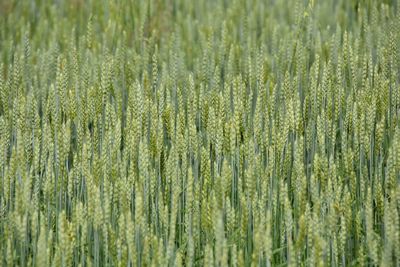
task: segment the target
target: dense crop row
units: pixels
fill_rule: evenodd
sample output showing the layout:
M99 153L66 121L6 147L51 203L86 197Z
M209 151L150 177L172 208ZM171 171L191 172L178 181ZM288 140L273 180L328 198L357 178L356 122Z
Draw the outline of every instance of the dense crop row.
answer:
M23 1L0 1L0 266L318 266L361 265L400 266L400 2L371 0L307 1L303 0L121 1Z

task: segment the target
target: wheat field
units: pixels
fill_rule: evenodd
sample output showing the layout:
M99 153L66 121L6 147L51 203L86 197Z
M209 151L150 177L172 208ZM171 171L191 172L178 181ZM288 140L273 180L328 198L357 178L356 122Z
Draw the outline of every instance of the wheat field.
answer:
M127 266L400 266L400 1L376 0L116 0L0 0L0 266Z

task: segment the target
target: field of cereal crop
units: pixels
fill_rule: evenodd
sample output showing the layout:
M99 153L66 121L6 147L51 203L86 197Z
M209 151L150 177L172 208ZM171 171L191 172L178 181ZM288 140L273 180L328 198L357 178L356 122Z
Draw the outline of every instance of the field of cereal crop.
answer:
M206 266L400 266L400 0L131 0L0 0L0 266L80 266Z

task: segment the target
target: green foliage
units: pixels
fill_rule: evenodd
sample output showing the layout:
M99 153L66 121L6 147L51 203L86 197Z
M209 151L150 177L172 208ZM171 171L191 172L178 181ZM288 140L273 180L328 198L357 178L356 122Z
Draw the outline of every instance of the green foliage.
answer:
M59 1L41 0L33 1L0 1L0 266L7 266L378 266L400 266L400 43L400 1L348 0L300 0L126 1Z

